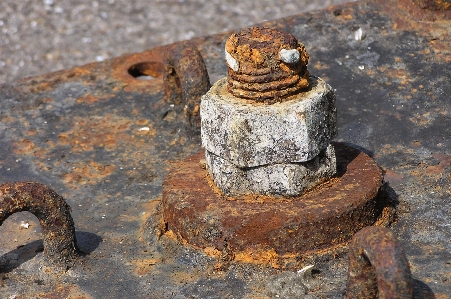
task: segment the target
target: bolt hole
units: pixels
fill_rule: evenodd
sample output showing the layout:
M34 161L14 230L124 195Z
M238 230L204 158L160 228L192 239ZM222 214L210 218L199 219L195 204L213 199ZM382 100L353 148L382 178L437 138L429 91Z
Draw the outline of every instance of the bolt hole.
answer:
M162 75L163 71L163 64L158 62L141 62L143 63L139 63L132 66L128 69L128 73L136 79L139 80L151 80L158 77Z
M334 16L336 16L337 17L342 15L342 10L341 9L337 9L333 11Z

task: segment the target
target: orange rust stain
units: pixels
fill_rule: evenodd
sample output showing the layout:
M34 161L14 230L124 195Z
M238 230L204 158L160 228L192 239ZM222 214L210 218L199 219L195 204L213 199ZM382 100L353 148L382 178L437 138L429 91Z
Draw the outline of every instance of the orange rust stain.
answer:
M164 232L164 237L174 241L179 241L180 239L183 244L187 244L187 242L178 238L176 234L171 230L166 230L168 231Z
M130 129L132 122L131 120L110 115L103 117L93 117L89 119L78 117L74 119L74 123L72 128L69 132L62 133L58 136L61 145L70 145L72 150L76 152L87 151L92 151L97 147L103 147L107 150L114 150L117 143L120 142L131 142L131 134L125 132Z
M36 146L33 141L26 139L23 140L18 142L14 142L13 144L14 148L14 153L18 155L28 155L33 153L33 152L36 148Z
M49 103L54 101L54 99L52 98L42 98L42 102L45 103Z
M387 68L383 73L388 77L395 79L396 81L397 82L404 85L405 84L406 84L411 80L407 79L409 78L409 75L406 70L401 68L395 69Z
M152 271L155 265L162 262L161 261L161 260L157 258L153 258L155 259L139 259L131 260L130 264L134 267L133 271L136 275L141 276L145 275Z
M428 48L425 49L418 52L420 55L427 55L431 53L431 50Z
M366 74L370 76L374 76L376 73L377 72L373 69L368 69L368 67L366 70Z
M328 65L324 64L319 61L317 61L313 67L318 70L322 70L330 68L329 67Z
M68 286L60 286L51 292L39 294L38 298L53 299L92 299L93 297L83 291L79 286L74 285L70 285Z
M169 141L169 146L173 146L178 144L179 145L183 146L187 140L185 136L180 137L174 138L170 143Z
M55 85L68 82L75 80L79 80L82 76L88 76L92 73L91 69L93 64L89 64L82 67L75 68L68 70L64 70L42 75L38 77L25 78L21 80L30 84L24 85L27 90L27 92L31 94L44 92L49 90L54 89Z
M431 114L431 112L427 112L423 114L417 114L413 117L409 118L409 120L413 123L418 126L426 126L432 124L435 118L434 115L436 114Z
M389 1L378 1L383 6L382 10L390 16L393 21L393 28L396 30L403 30L414 31L419 35L430 41L427 46L428 48L420 52L420 54L430 54L432 49L435 55L435 59L442 62L446 62L450 58L451 49L449 25L449 18L451 15L451 11L439 11L424 9L412 1L387 0ZM435 1L440 7L449 6L450 4L443 5L443 1Z
M444 176L451 180L451 171L448 175L444 172L451 166L451 156L443 154L432 154L433 157L439 160L439 163L436 165L428 165L424 163L420 163L417 168L413 169L411 172L412 175L419 177L423 179L428 178L436 180ZM437 190L441 189L441 186L436 185L435 188Z
M145 125L149 123L149 120L147 119L140 119L135 122L139 125Z
M142 208L143 212L140 216L142 224L139 231L139 235L138 240L143 241L147 238L144 236L148 234L148 224L149 216L153 214L158 207L161 201L161 198L157 198L146 203L142 204ZM166 224L162 216L159 220L159 231L157 232L158 238L163 236L168 237L173 240L177 238L172 231L166 231Z
M161 198L156 198L158 199L154 199L142 204L141 206L142 208L141 218L141 222L145 223L148 219L149 215L153 213L157 208L161 201Z
M448 41L441 40L437 39L434 39L430 41L430 43L434 52L439 53L444 53L442 52L449 53L450 51L451 43Z
M77 103L90 104L96 103L96 102L108 99L115 96L113 94L107 95L103 95L101 96L89 94L85 94L76 100Z
M450 166L451 164L451 157L450 155L440 154L433 154L432 156L440 161L439 164L431 166L428 166L426 169L426 173L434 175L435 174L440 174L444 172L446 168Z
M404 176L401 174L394 171L390 169L386 169L384 175L384 180L390 182L398 182L403 180Z
M356 183L357 184L348 184L344 186L344 189L347 190L351 190L358 187L360 184Z
M39 132L36 130L32 129L26 132L27 137L28 136L34 136Z
M355 13L354 9L353 9L346 4L344 4L340 6L340 10L337 11L337 8L333 6L330 7L331 12L335 14L336 20L342 23L346 23L348 20L352 20L354 18L353 15ZM339 12L337 16L336 12Z
M245 251L235 253L235 260L239 262L250 263L265 265L269 265L274 268L280 268L279 261L279 256L273 248L266 249L260 248L254 249L249 249Z
M62 175L62 178L65 183L73 188L74 188L78 185L90 185L98 183L106 177L112 174L115 170L115 166L109 165L104 165L97 163L93 161L86 162L73 164L73 170L69 173Z
M207 247L205 248L204 249L204 253L208 255L209 256L215 257L218 258L221 256L221 251L220 251L214 247Z
M176 271L172 273L171 274L171 278L176 281L180 283L183 283L194 282L200 279L201 277L200 278L201 273L197 273L195 274L191 272L180 271Z
M382 212L380 216L373 225L376 226L383 226L387 227L391 224L397 220L397 216L395 207L391 206L385 206L384 208L383 206Z
M344 22L346 22L353 19L354 18L353 15L355 11L351 8L347 8L347 7L343 9L342 8L341 13L338 17L340 19Z
M413 153L413 149L409 148L406 148L400 145L397 145L393 146L389 144L385 144L380 147L379 150L380 153L375 154L375 158L379 157L381 155L388 155L393 154L398 152L409 153L409 154Z

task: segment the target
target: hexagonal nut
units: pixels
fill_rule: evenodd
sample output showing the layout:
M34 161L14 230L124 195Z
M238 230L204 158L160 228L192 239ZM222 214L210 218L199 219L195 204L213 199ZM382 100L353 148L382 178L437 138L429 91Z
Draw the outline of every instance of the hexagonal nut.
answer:
M226 90L227 78L222 79L215 83L208 93L203 96L200 107L202 144L209 152L226 160L238 167L252 167L280 163L306 162L312 159L328 146L331 141L337 134L335 96L333 90L326 82L319 78L310 76L310 86L306 91L293 96L288 100L270 105L239 98L232 95Z
M307 189L311 188L317 184L326 181L336 174L336 159L333 145L329 145L326 149L322 151L314 158L308 162L298 163L287 163L277 164L248 168L240 168L226 160L216 155L206 151L206 160L207 168L215 184L225 195L234 196L248 194L278 195L283 196L297 196L303 193Z

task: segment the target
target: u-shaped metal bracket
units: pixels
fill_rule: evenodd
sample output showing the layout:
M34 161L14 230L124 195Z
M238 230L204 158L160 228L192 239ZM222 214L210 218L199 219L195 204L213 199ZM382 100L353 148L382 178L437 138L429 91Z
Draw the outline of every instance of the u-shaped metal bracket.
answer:
M185 113L191 125L195 128L200 128L200 117L199 112L201 96L208 92L211 86L206 66L200 53L196 46L190 40L173 44L169 46L164 56L164 84L165 96L171 103L178 104L185 104Z
M13 213L24 211L29 211L37 217L41 225L42 229L45 259L51 265L66 268L72 266L78 255L78 250L76 245L75 230L74 223L70 213L70 207L61 196L51 189L42 184L31 182L16 182L14 183L7 183L0 185L0 224Z
M355 235L352 240L349 247L349 263L347 289L345 298L350 299L374 298L407 299L413 298L413 282L408 261L401 245L390 229L376 226L364 228Z

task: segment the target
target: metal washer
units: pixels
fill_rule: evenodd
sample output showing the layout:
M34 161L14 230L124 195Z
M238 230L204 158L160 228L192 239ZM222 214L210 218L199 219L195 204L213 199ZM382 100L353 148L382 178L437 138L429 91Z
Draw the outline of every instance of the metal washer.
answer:
M235 197L223 197L213 185L207 171L201 167L200 161L204 159L204 151L202 150L179 163L169 172L163 184L162 213L167 230L171 230L182 241L200 248L213 247L220 251L227 249L235 253L247 251L258 248L268 250L273 250L280 256L286 255L297 256L334 247L350 240L353 235L363 227L374 225L380 216L385 205L378 195L382 181L382 172L373 159L361 151L342 143L334 143L337 159L337 173L336 177L301 196L286 198L250 195Z

